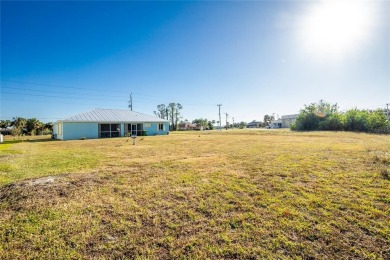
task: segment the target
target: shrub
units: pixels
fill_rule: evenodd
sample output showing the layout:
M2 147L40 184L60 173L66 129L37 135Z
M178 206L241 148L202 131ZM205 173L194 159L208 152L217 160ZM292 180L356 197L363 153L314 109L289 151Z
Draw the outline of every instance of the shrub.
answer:
M343 115L338 113L336 114L332 114L328 116L323 120L319 123L319 130L328 130L339 131L343 130L344 125L344 121L345 119Z
M321 100L318 104L313 103L302 109L294 124L291 125L291 130L307 130L311 131L316 130L327 130L340 131L342 130L349 131L383 133L390 133L390 123L386 121L386 117L383 110L380 109L372 111L368 110L358 110L357 108L349 110L345 114L337 112L337 104L332 105Z

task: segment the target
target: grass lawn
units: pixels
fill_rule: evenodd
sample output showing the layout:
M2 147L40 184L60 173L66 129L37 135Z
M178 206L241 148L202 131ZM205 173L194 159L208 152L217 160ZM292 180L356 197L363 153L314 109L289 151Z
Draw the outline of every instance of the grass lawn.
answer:
M52 141L44 139L17 141L7 139L0 147L0 259L22 258L180 258L238 258L242 259L271 258L329 258L334 259L357 258L390 259L390 136L358 133L322 132L299 133L282 130L234 130L236 131L184 132L172 133L168 136L140 137L134 147L126 138L68 141Z

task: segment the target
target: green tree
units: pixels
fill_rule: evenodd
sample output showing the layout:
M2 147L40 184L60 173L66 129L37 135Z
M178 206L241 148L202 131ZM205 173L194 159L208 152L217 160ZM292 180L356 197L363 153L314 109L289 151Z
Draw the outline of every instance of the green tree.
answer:
M345 124L344 128L348 131L371 132L383 127L386 125L386 116L383 110L367 111L369 110L359 110L355 108L355 109L348 110L345 114Z
M208 127L209 123L207 119L206 118L202 119L204 118L198 118L200 119L196 119L192 121L192 123L197 125L199 127L203 127L204 129Z
M27 121L25 118L17 117L15 117L11 123L11 126L13 126L13 128L11 132L12 135L14 136L23 134L23 131L26 125Z
M53 130L53 123L51 122L49 122L44 125L44 130L50 132L54 131Z
M170 121L170 129L171 131L176 130L178 129L178 125L181 118L182 118L181 115L180 111L184 108L183 107L180 103L172 103L174 102L170 103L166 106L165 104L161 104L157 106L157 111L153 111L154 114L158 117Z
M330 104L322 100L318 103L311 103L310 105L306 105L301 111L295 122L291 127L292 130L329 130L338 131L343 130L347 131L368 132L375 132L379 131L387 125L385 111L380 109L372 111L367 110L351 109L343 113L339 113L337 104Z
M264 125L266 126L270 125L272 120L274 120L274 116L272 114L271 116L267 114L264 116Z
M208 121L208 126L206 127L210 130L213 130L214 129L214 125L212 124L215 124L211 121Z
M28 134L33 135L37 134L38 129L42 126L42 124L39 120L35 118L30 118L32 119L27 119L26 124L26 130Z
M178 128L179 119L181 119L182 118L180 112L183 108L181 104L179 103L177 103L175 109L175 130L179 129Z
M0 120L0 128L5 128L11 125L11 121L9 120Z
M242 121L238 124L238 128L242 129L246 128L247 124L246 122Z
M372 111L369 113L367 122L366 123L366 127L369 132L372 132L376 130L386 126L387 125L386 121L386 117L385 113L387 113L383 110L379 109L378 110Z
M327 130L340 131L344 129L344 124L345 118L343 114L335 113L334 113L327 116L321 121L319 123L319 130Z
M311 131L316 130L340 130L338 129L330 129L328 124L325 122L328 117L338 113L338 108L337 104L331 104L322 100L317 103L312 103L308 105L305 105L303 109L302 108L299 115L297 118L295 123L292 127L292 129L297 130L307 130ZM338 125L337 120L340 118L336 117L332 117L331 120L332 124Z
M167 114L167 108L165 104L161 104L157 106L157 111L154 111L154 114L158 117L164 119L168 119Z

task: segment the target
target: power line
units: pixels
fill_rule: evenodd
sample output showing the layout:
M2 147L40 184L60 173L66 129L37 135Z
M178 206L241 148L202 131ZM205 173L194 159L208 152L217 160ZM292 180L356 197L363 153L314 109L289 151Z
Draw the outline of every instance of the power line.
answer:
M59 94L79 95L95 96L100 97L106 97L121 98L124 96L115 96L103 94L99 94L79 93L75 93L58 91L42 90L33 89L23 88L16 88L4 86L2 88L10 89L15 90L22 90L38 92L50 93ZM154 98L145 98L139 97L136 99L141 100L151 101ZM196 103L198 104L185 104L187 105L202 106L206 106L208 105L203 105L200 103ZM158 100L161 102L167 102L166 99L159 98L154 100ZM24 95L30 94L31 93L20 93ZM2 93L8 93L3 91ZM108 99L103 99L106 100Z
M76 93L56 91L44 90L31 89L25 88L16 88L12 87L2 86L2 88L16 90L24 90L38 92L54 93L61 94L76 94ZM77 94L77 95L81 95L96 96L112 97L116 97L121 98L124 96L113 96L102 94L78 93Z
M74 87L68 86L59 85L49 84L38 83L28 82L22 81L8 80L1 79L1 81L15 83L25 84L41 86L52 87L66 88L73 89L77 89L93 91L100 91L100 90L89 88ZM109 92L125 93L129 93L128 92L112 90L106 90Z
M38 83L12 80L0 79L1 81L6 82L22 84L34 85L39 86L52 87L70 89L75 89L99 92L102 91L107 92L124 93L128 94L128 92L109 89L96 89L90 88L74 87L61 85L49 84ZM166 101L172 98L163 98L150 95L132 92L132 94L135 94L140 96L149 97L147 98L138 98L136 99L151 100L155 100L163 103L169 101ZM202 103L190 103L186 104L185 102L177 102L188 106L213 106L213 105ZM46 92L50 93L54 93L54 91L44 90L37 90L27 89L23 88L23 90L38 91ZM83 93L78 95L86 95L103 96L107 97L107 95L90 94ZM2 88L15 89L22 89L22 88L18 88L6 86L2 86ZM68 94L70 93L62 92L58 92L58 94ZM113 97L120 97L118 96L110 96ZM151 102L143 102L146 103L153 103ZM116 100L119 101L123 101L121 100ZM7 92L2 92L5 93Z
M88 98L67 97L55 96L48 95L30 94L17 93L5 92L0 92L1 93L3 93L13 95L34 96L41 97L62 98L79 100L102 101L125 102L129 100L118 100L108 99ZM22 100L24 101L22 102L28 102L49 103L54 103L82 105L84 105L85 104L79 103L60 102L54 101L56 102L46 101ZM133 103L146 104L156 104L156 102L150 101L133 101ZM206 105L196 104L179 102L183 105L186 106L209 106L211 105ZM8 99L7 97L7 101L22 101L19 99Z
M51 101L35 100L28 100L12 99L7 99L7 101L21 101L25 103L27 102L40 103L50 103L61 104L65 104L80 105L93 106L94 104L77 103L65 102Z
M91 91L100 91L109 92L124 93L128 94L128 92L115 90L109 89L103 89L105 90L100 89L90 88L74 87L61 85L49 84L38 83L22 81L9 80L1 79L1 81L14 83L25 84L50 87L55 87L73 89L77 89ZM152 98L160 100L167 100L160 97L153 96L145 94L131 92L138 95ZM7 88L11 88L13 87L9 87Z
M4 91L0 93L2 93L14 95L34 96L45 97L60 98L75 99L79 100L81 99L92 100L96 100L113 101L127 101L125 100L119 100L101 99L93 98L75 97L65 97L49 95L33 94L14 93L10 92L4 92Z

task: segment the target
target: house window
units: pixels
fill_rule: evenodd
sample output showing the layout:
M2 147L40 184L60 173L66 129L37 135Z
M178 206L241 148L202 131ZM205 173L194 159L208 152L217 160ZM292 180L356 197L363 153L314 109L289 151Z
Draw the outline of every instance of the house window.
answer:
M164 131L164 124L163 123L159 123L158 126L158 130L160 131Z
M151 127L151 123L144 123L144 127L146 128L150 128Z
M120 125L118 124L100 124L100 136L101 138L118 137L120 136Z

